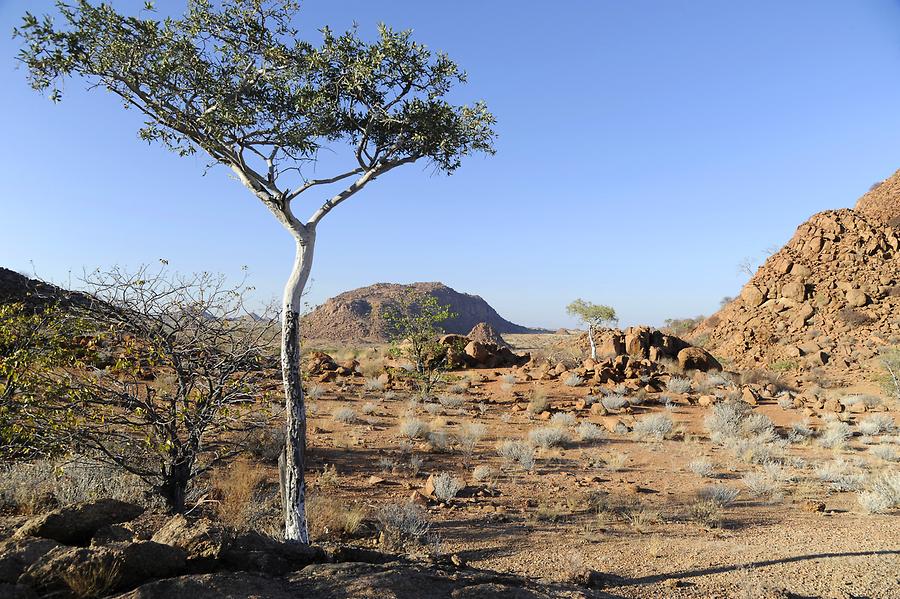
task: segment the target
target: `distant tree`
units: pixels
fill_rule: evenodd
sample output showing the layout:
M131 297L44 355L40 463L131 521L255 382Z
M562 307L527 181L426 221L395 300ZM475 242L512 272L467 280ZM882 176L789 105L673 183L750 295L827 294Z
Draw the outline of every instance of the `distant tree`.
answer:
M405 33L381 25L375 42L364 42L354 29L338 36L326 27L320 46L301 40L293 24L300 4L292 0L192 0L184 17L160 19L119 15L111 6L80 0L71 4L58 3L62 24L26 13L16 34L24 41L18 58L27 66L31 86L60 100L58 80L76 75L121 97L126 108L138 109L145 123L139 134L143 140L158 142L182 156L202 150L217 164L225 165L291 234L297 245L294 266L283 293L281 350L287 421L284 492L286 539L308 542L304 478L306 422L300 370L300 301L312 264L317 225L328 213L378 177L398 167L421 160L430 162L436 170L450 173L460 166L462 158L476 152L493 153L494 118L483 103L458 107L445 99L455 85L465 81L465 74L444 54L434 54ZM304 176L316 170L319 152L326 148L336 148L335 157L351 160L351 166L319 179ZM333 185L341 186L313 203L310 216L305 222L295 215L294 200Z
M886 374L884 382L885 391L898 400L900 400L900 347L893 347L889 348L884 348L879 351L879 359Z
M735 300L735 297L731 296L725 296L720 299L720 300L719 304L721 309L722 308L723 308Z
M596 346L594 336L595 329L607 324L615 323L617 320L616 312L612 307L604 305L594 304L581 299L577 299L567 306L567 313L578 318L588 326L588 333L591 350L591 358L596 360L597 356Z
M436 297L426 293L408 292L402 296L399 305L385 307L380 316L384 320L395 353L407 359L412 363L414 376L420 391L424 394L430 393L434 386L440 379L446 356L446 348L442 348L439 341L444 331L441 324L457 316L450 311L449 305L441 305Z
M674 318L665 320L665 328L669 334L677 336L682 336L690 332L706 319L704 315L700 315L693 318Z

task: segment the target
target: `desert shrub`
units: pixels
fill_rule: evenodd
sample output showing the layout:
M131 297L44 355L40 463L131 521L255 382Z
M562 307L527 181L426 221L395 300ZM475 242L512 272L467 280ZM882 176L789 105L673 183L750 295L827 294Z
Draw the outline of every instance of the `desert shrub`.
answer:
M100 559L86 560L79 564L77 568L69 568L63 571L61 577L63 582L73 596L79 599L83 599L108 596L115 587L121 584L122 578L122 558L118 556L110 560Z
M733 384L733 382L730 377L722 373L710 372L705 376L705 384L710 387L729 386Z
M306 398L311 401L318 401L324 396L325 390L322 386L317 384L314 384L307 387L305 393Z
M468 455L472 454L476 446L487 433L487 428L484 424L471 422L463 425L458 435L458 442L463 452Z
M581 422L576 428L576 433L582 442L588 442L601 440L605 437L605 433L601 428L594 424L589 422Z
M710 501L721 507L725 507L733 503L739 494L739 490L735 488L720 484L710 485L701 488L698 492L698 498L702 501Z
M667 390L673 393L683 394L691 392L692 385L691 380L686 378L673 376L669 380L666 386Z
M712 478L715 474L715 465L710 459L703 457L692 460L688 465L688 469L696 475L705 478Z
M822 447L836 449L843 447L852 434L851 427L846 423L835 420L828 423L818 439L819 443Z
M502 376L501 380L504 384L513 385L517 384L517 377L513 374L509 373Z
M558 412L553 414L550 420L550 425L558 427L571 427L575 425L576 421L575 416L569 413L563 412Z
M572 373L573 374L568 375L564 381L564 385L571 387L576 387L581 385L585 381L582 377L576 374Z
M371 402L367 402L361 407L361 412L365 415L371 415L378 411L378 407L375 403Z
M891 348L884 348L879 351L879 360L885 372L884 381L884 389L887 394L900 401L900 347L893 347ZM895 296L900 296L900 286L894 288Z
M765 473L755 472L749 472L742 477L742 482L747 489L751 496L756 498L767 497L771 498L776 496L780 492L782 487L779 481Z
M431 430L426 436L426 440L431 451L438 452L444 452L448 450L450 446L450 437L444 430ZM434 429L433 424L431 429Z
M628 453L614 451L600 456L600 460L605 468L611 471L616 472L624 470L629 458Z
M747 416L741 423L740 431L743 435L749 437L759 437L765 439L774 439L776 436L774 425L770 418L763 414L754 413Z
M815 474L822 482L827 482L832 489L839 492L856 491L861 487L864 481L864 476L855 470L853 466L843 460L836 460L820 464L815 467Z
M875 320L867 314L852 307L847 306L839 310L838 315L839 319L854 328L868 324Z
M467 389L464 385L459 383L455 383L448 387L448 392L455 395L462 395L466 393Z
M456 396L442 396L439 398L439 402L445 409L457 409L461 407L464 402L463 398Z
M722 527L722 506L715 502L710 500L699 500L692 504L690 511L691 520L702 527L710 529Z
M801 443L813 437L815 433L811 427L807 418L802 419L802 420L792 423L786 439L792 443Z
M224 523L238 530L249 530L255 521L257 501L257 493L260 487L268 481L264 468L247 460L237 460L221 471L214 477L212 483L218 497L218 501L215 505L218 517Z
M612 411L619 410L625 407L629 404L628 399L624 396L620 394L612 394L602 398L601 402L606 409Z
M410 473L413 477L418 476L424 463L424 459L423 456L416 454L410 454L407 459L406 466Z
M777 402L780 407L785 410L792 409L794 406L794 402L790 395L782 394L778 396Z
M569 441L569 436L565 429L554 426L547 426L533 429L528 433L528 440L532 445L546 449L557 446L561 446Z
M865 418L859 422L858 427L859 432L864 435L877 435L891 432L895 426L893 418L887 414L873 414Z
M30 515L49 508L93 501L102 498L110 498L145 505L151 503L149 486L137 476L123 472L119 469L85 456L74 455L56 460L45 459L28 462L11 463L0 466L0 508Z
M440 404L432 403L426 403L423 407L426 412L430 415L435 416L443 412L443 408Z
M672 431L674 427L674 423L671 417L667 414L651 414L641 418L635 422L633 430L634 435L638 440L647 441L659 442L665 439Z
M433 480L434 490L434 494L437 499L444 501L448 501L452 499L465 487L465 483L461 480L452 476L451 474L444 472L435 476Z
M269 463L276 463L283 451L285 440L285 429L281 427L262 427L251 432L248 438L247 445L247 449L250 454L257 459Z
M347 424L352 424L358 420L356 413L352 408L346 407L341 407L334 410L332 414L332 417L335 421Z
M549 406L549 400L544 392L538 388L531 389L532 390L527 409L529 413L536 415L546 411Z
M405 418L401 420L399 427L399 433L401 437L412 440L417 439L422 439L426 437L430 431L430 426L425 422L417 418Z
M384 390L385 386L383 382L379 378L375 377L369 377L364 380L363 384L365 391L376 392L380 392Z
M866 394L851 394L840 399L840 403L847 407L862 403L868 408L873 408L882 404L882 399L878 396Z
M738 436L741 430L743 421L747 418L751 410L746 403L739 401L726 401L713 405L710 413L704 420L705 429L709 432L711 441L722 444L726 439Z
M900 472L894 471L886 471L872 478L866 486L866 489L858 494L858 502L867 513L880 513L890 510L900 508Z
M498 455L509 465L515 465L526 471L532 470L535 464L533 447L523 441L507 440L499 444L497 448Z
M878 445L870 448L869 451L875 458L889 462L893 462L900 461L900 457L897 452L892 446L886 445Z
M422 545L426 540L431 527L424 508L414 503L407 503L403 504L391 503L380 508L376 515L377 526L381 534L381 539L388 550L402 550L414 545Z
M484 482L489 480L495 478L496 472L494 468L488 465L482 464L475 467L473 471L473 479L478 482Z

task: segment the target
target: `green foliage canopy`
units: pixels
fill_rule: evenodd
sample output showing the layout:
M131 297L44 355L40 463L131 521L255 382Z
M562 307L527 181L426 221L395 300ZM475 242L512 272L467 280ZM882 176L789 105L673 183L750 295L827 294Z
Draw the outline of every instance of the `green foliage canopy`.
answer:
M614 308L606 305L596 304L580 299L576 299L567 306L567 313L578 318L591 327L598 327L604 324L615 322L617 318Z

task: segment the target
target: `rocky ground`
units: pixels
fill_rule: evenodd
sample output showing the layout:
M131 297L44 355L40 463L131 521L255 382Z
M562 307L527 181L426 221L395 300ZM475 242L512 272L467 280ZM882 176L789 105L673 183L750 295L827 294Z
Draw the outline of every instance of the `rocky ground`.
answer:
M532 355L507 359L511 350L490 343L493 332L481 329L481 337L462 346L460 364L432 396L419 398L378 346L343 355L307 354L312 534L317 548L299 549L278 543L277 433L252 451L253 459L242 460L200 482L197 505L187 520L119 503L50 512L37 504L34 516L9 514L0 537L0 597L67 596L64 590L78 584L129 597L307 597L900 597L899 499L878 503L880 487L900 488L897 404L873 387L869 395L830 389L810 393L801 379L765 371L727 372L707 352L647 327L603 333L600 359L574 362L584 340L577 335L507 337L517 352L526 339ZM408 509L424 529L401 539L387 514ZM277 389L277 372L272 371L270 385Z

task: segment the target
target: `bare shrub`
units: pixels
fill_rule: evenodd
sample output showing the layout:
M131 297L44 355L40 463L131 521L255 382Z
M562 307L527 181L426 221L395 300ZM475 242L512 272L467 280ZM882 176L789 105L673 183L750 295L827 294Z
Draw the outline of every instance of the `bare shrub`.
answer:
M559 427L551 426L533 428L528 434L528 440L532 445L546 449L563 445L569 441L569 435L565 430Z
M357 422L358 419L356 413L352 408L346 407L341 407L334 410L332 414L332 417L335 421L347 424L351 424Z
M546 411L549 406L549 400L544 392L540 389L536 387L532 391L527 409L532 415L536 415Z
M576 428L576 433L581 441L584 442L598 441L604 439L606 435L602 429L595 424L588 422L581 422Z
M629 401L624 395L618 394L614 394L603 397L601 400L602 405L608 410L613 411L619 410L629 405Z
M692 387L692 383L690 379L682 377L676 377L672 376L669 380L666 387L669 392L681 394L689 393Z
M378 407L375 403L371 402L367 402L361 407L361 412L365 415L370 415L374 414L378 411Z
M442 396L439 398L439 402L445 409L456 409L460 408L464 404L464 400L462 397L454 396Z
M643 441L660 442L666 438L672 431L674 427L674 423L671 417L667 414L650 414L636 421L634 425L633 432L636 438Z
M484 424L471 422L463 425L457 437L458 442L462 451L467 455L471 455L474 451L478 443L483 439L487 432L487 428Z
M808 440L814 436L815 432L810 426L808 417L794 423L792 423L786 439L791 443L801 443Z
M629 458L629 454L622 452L610 452L600 457L600 459L605 467L611 471L616 472L624 470Z
M688 465L688 469L696 475L703 478L711 478L715 476L715 465L710 459L703 457L692 460Z
M494 468L486 464L482 464L475 467L473 471L473 479L478 482L484 482L492 479L496 477L496 472Z
M870 448L869 451L875 458L889 462L895 462L900 461L900 456L894 448L888 445L878 445Z
M402 550L414 545L420 545L424 543L430 530L431 526L424 508L414 503L408 503L402 504L392 503L384 506L379 509L376 516L377 525L380 532L382 541L386 548L390 550Z
M700 501L710 501L721 507L725 507L733 503L739 494L739 490L735 488L720 484L709 485L700 489L697 494Z
M851 436L852 432L851 427L846 423L835 420L828 423L818 439L819 444L824 448L838 449L844 447L847 441Z
M739 436L743 422L748 416L751 410L745 402L730 400L713 405L710 413L704 420L705 427L709 434L712 441L721 444L727 439Z
M448 501L452 499L465 487L465 483L461 480L452 476L451 474L444 472L435 476L433 480L434 490L435 497L443 501Z
M893 418L887 414L874 414L868 416L859 422L857 427L860 433L864 435L876 435L893 432L895 426Z
M497 448L498 455L509 465L515 465L526 471L530 471L535 466L534 451L532 446L522 441L506 440L499 444Z
M425 422L416 418L405 418L401 420L399 427L399 433L401 437L412 440L425 438L430 431L430 426Z
M311 401L318 401L324 396L325 390L322 386L317 384L313 384L308 387L305 392L305 396Z
M285 429L281 427L261 427L250 434L247 444L247 450L254 457L262 461L273 464L277 462L283 450L285 442Z
M690 518L697 524L708 529L720 528L722 524L722 507L714 501L708 500L699 500L692 504L690 511Z
M574 426L576 422L575 416L566 412L556 412L550 419L551 426L565 428Z
M564 385L571 387L577 387L583 384L584 380L582 377L576 374L572 373L564 380Z
M900 507L900 472L894 471L885 471L872 478L866 486L865 490L858 494L858 501L865 511L869 513L880 513Z
M364 380L363 385L365 390L371 392L379 392L384 391L385 387L384 382L377 377L369 377Z
M517 377L513 374L509 373L502 376L501 380L504 384L513 385L517 384Z

